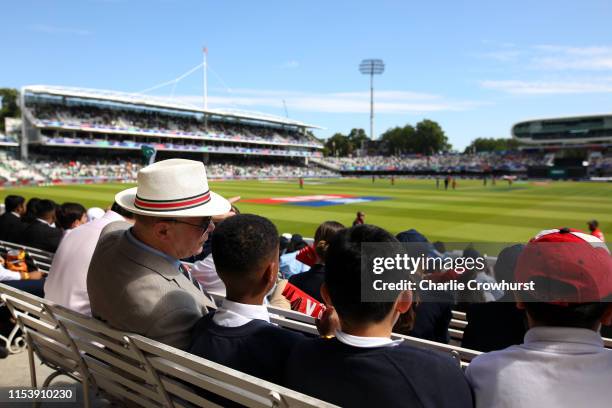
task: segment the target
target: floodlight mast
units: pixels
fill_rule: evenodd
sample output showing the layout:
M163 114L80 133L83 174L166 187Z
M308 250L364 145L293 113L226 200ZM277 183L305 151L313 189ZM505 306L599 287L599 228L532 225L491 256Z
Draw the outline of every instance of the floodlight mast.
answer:
M374 95L373 76L383 74L385 67L384 62L380 59L365 59L360 63L359 70L362 74L366 75L370 75L370 89L371 93L370 98L370 139L374 141Z

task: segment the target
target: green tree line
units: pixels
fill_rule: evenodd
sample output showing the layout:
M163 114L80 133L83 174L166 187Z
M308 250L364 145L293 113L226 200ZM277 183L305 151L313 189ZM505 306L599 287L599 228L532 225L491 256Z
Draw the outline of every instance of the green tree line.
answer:
M469 153L490 152L512 150L517 149L520 144L520 142L515 139L511 138L475 138L469 146L466 146L465 153Z
M5 117L20 117L21 113L17 103L19 92L17 89L7 88L0 88L0 98L1 102L0 109L0 132L5 132Z
M450 150L452 146L448 143L448 139L440 125L436 122L428 119L425 119L413 126L409 124L402 127L397 127L389 129L381 135L377 148L377 153L387 155L397 155L413 153L418 154L433 154ZM348 136L338 132L326 140L324 154L335 156L346 156L356 154L357 150L361 148L362 142L367 141L368 139L363 129L352 129Z

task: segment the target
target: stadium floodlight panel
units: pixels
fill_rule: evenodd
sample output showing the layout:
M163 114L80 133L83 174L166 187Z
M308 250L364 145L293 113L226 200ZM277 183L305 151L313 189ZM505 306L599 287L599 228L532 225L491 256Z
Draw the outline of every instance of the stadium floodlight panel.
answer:
M385 66L383 61L380 59L364 59L360 64L359 69L362 74L372 75L377 74L383 74Z

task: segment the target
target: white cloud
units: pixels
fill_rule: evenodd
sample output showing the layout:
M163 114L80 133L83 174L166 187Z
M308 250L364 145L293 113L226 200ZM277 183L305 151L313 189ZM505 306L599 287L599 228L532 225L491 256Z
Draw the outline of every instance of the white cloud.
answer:
M517 48L510 49L498 45L496 50L482 55L503 63L513 69L515 79L484 80L479 83L482 88L518 95L574 94L607 93L612 92L612 78L608 74L593 76L593 72L612 71L612 46L573 46L546 44L523 47L519 52ZM547 72L547 78L540 78L534 77L534 73L538 73ZM523 78L516 78L517 72L523 73Z
M612 78L601 78L599 79L578 81L532 81L510 80L491 80L481 81L480 85L484 88L503 92L518 95L574 94L595 93L612 93Z
M565 47L541 46L536 49L542 50L543 54L534 56L531 61L534 67L547 70L608 70L612 69L612 47L585 47L581 48L575 47Z
M286 69L294 69L299 67L299 62L295 60L289 60L282 64L281 68Z
M517 50L501 50L485 53L480 55L485 58L496 60L500 62L510 62L518 60L521 55L521 52Z
M87 36L93 34L88 30L75 28L61 27L43 24L35 24L33 25L29 25L28 28L29 30L49 34L65 34L83 36Z
M518 47L492 44L497 48L489 52L478 54L482 57L494 60L503 63L517 63L521 68L543 70L578 70L589 71L612 70L612 46L582 46L584 47L545 44L526 47L519 50Z
M209 96L209 105L215 107L229 107L249 109L261 109L266 108L283 109L283 99L286 103L289 111L297 111L327 113L369 113L370 106L369 92L307 93L309 92L244 89L235 89L228 95L215 95ZM375 111L380 114L413 114L429 112L452 111L461 111L468 110L484 104L479 102L450 100L439 95L393 90L382 90L375 92ZM194 105L201 105L202 96L180 96L175 99Z

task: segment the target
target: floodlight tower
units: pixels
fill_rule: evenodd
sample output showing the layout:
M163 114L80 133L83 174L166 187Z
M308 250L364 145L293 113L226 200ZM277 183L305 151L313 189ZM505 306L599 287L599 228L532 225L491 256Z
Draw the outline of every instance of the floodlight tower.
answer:
M365 59L360 63L359 70L362 74L370 75L370 88L371 92L370 105L370 138L374 141L374 97L373 76L383 74L385 66L383 61L380 59Z

